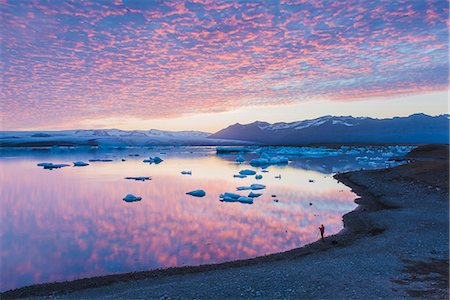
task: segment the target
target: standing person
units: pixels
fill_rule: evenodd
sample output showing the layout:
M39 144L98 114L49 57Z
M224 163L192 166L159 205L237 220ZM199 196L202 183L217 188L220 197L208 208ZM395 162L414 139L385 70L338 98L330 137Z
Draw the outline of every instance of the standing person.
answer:
M324 234L325 228L323 224L321 224L319 228L321 236L322 242L324 239Z

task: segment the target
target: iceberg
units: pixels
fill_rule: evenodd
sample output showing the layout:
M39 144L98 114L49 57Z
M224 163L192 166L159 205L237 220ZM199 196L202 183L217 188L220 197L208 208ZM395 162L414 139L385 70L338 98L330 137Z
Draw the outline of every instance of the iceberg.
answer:
M242 163L246 160L241 156L240 156L238 157L237 157L235 161L238 163Z
M263 176L259 174L254 177L256 178L254 179L259 180L263 178Z
M249 204L253 204L253 198L244 196L242 196L238 198L237 201L241 203Z
M264 169L260 171L266 173L270 171L268 170Z
M259 184L252 184L251 186L250 184L250 189L252 190L256 190L265 189L266 187L265 185Z
M235 178L245 178L248 176L246 175L236 174L232 176Z
M239 171L239 174L242 175L255 175L256 173L256 171L247 169Z
M127 194L123 199L123 201L128 202L132 202L139 201L143 198L135 196L131 194Z
M247 197L256 198L262 195L261 193L255 193L251 192L247 195L249 196Z
M69 164L56 164L44 162L45 163L38 163L37 166L40 166L44 168L44 169L48 169L51 170L56 168L56 169L69 166Z
M192 175L192 172L190 171L182 171L181 174L184 175Z
M146 163L151 163L149 164L153 163L158 164L162 162L164 160L159 157L153 157L155 158L149 157L149 159L144 159L143 162Z
M251 190L251 187L247 186L240 186L235 189L239 191L246 190Z
M185 193L188 195L190 195L196 197L204 197L206 194L204 190L198 189L200 190L196 190L189 192Z
M125 179L131 180L142 181L151 180L151 177L125 177Z
M248 163L252 166L258 166L271 164L269 162L269 159L263 158L256 158L258 159L253 159Z
M82 161L76 161L78 162L73 162L75 168L76 167L88 166L89 164Z
M281 156L276 156L271 158L270 157L269 163L272 164L288 164L288 162L289 162L287 157Z
M240 186L236 188L236 189L240 191L245 190L256 190L265 189L266 187L265 185L259 184L252 184L249 186Z
M239 197L240 199L241 195L232 193L225 192L225 193L219 195L220 201L227 202L236 202Z

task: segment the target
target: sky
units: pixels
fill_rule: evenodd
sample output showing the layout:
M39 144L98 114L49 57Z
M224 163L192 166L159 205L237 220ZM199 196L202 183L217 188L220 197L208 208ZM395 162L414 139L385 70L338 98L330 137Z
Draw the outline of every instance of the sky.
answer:
M262 1L216 1L210 0L176 1L113 0L109 1L0 0L1 18L0 23L1 53L0 130L24 130L94 128L189 130L215 131L236 122L249 123L257 120L273 122L294 121L328 115L346 115L380 117L403 116L418 112L436 115L448 112L448 46L448 0L412 0L334 1L304 0Z

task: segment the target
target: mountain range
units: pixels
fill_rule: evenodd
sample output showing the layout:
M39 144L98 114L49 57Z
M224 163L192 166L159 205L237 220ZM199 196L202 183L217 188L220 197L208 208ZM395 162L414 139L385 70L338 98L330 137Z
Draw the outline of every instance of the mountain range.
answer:
M165 131L153 129L149 130L133 130L129 131L117 129L73 130L53 131L0 131L0 147L29 147L63 145L69 146L84 145L91 145L122 146L126 145L137 146L164 145L242 145L253 144L276 145L298 145L324 143L409 143L413 144L426 143L449 143L449 115L430 116L423 114L414 114L407 117L396 117L388 119L379 119L364 117L338 116L324 116L316 119L293 122L270 123L258 121L248 124L234 124L213 134L199 131Z
M244 125L237 123L210 135L209 138L221 139L244 140L263 144L286 145L295 145L317 143L449 143L449 115L431 116L423 114L414 114L407 117L396 117L388 119L379 119L364 117L338 116L325 116L314 119L287 123L283 122L272 124L258 121Z

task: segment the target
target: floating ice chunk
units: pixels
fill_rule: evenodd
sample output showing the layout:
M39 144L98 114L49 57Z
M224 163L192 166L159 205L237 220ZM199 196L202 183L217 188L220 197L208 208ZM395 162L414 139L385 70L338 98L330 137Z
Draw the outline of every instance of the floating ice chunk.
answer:
M262 152L264 153L261 153L260 158L265 159L270 159L269 153L268 155L266 152Z
M238 198L237 201L241 203L249 204L253 204L253 198L248 197L244 196L242 196Z
M219 198L228 198L237 199L242 196L238 194L225 192L225 193L219 195Z
M269 159L263 158L258 158L256 159L252 159L249 163L250 165L255 166L268 165L269 163Z
M114 160L110 159L90 159L89 162L111 162Z
M289 162L287 157L281 156L276 156L271 158L270 157L269 163L272 164L288 164L288 162Z
M153 157L155 158L149 157L149 159L144 159L143 162L148 163L153 163L158 164L162 162L163 160L159 157Z
M44 162L42 163L38 163L37 166L45 167L48 166L52 166L53 164L54 163Z
M232 176L235 178L245 178L248 176L246 175L236 174Z
M239 198L224 197L223 197L219 200L222 202L237 202L237 199Z
M51 170L56 168L56 169L69 166L69 164L57 164L49 163L43 162L45 163L38 163L37 166L40 166L44 168L45 169L49 169Z
M192 175L192 172L190 171L182 171L181 174L184 175Z
M127 194L123 199L123 201L128 202L132 202L139 201L143 198L142 197L138 197L131 194Z
M242 163L246 160L241 156L240 156L238 157L237 157L235 161L238 163Z
M153 158L153 162L156 164L158 164L162 162L164 160L157 156Z
M252 184L251 186L250 184L250 189L252 190L256 190L265 189L266 187L265 185L259 184Z
M268 170L264 169L260 171L266 173L270 171Z
M255 175L256 173L256 171L247 169L243 170L242 170L238 173L241 175Z
M256 198L262 195L261 193L255 193L251 192L247 195L249 196L247 197Z
M73 162L75 168L76 167L88 166L89 164L82 161L76 161L78 162Z
M125 179L131 180L142 181L151 180L151 177L125 177Z
M263 176L259 174L254 177L256 178L254 179L259 180L263 178Z
M196 190L189 192L188 192L185 194L197 197L204 197L206 194L204 190L198 189L200 190Z
M240 186L236 188L236 189L240 191L245 190L251 190L251 187L247 186Z

